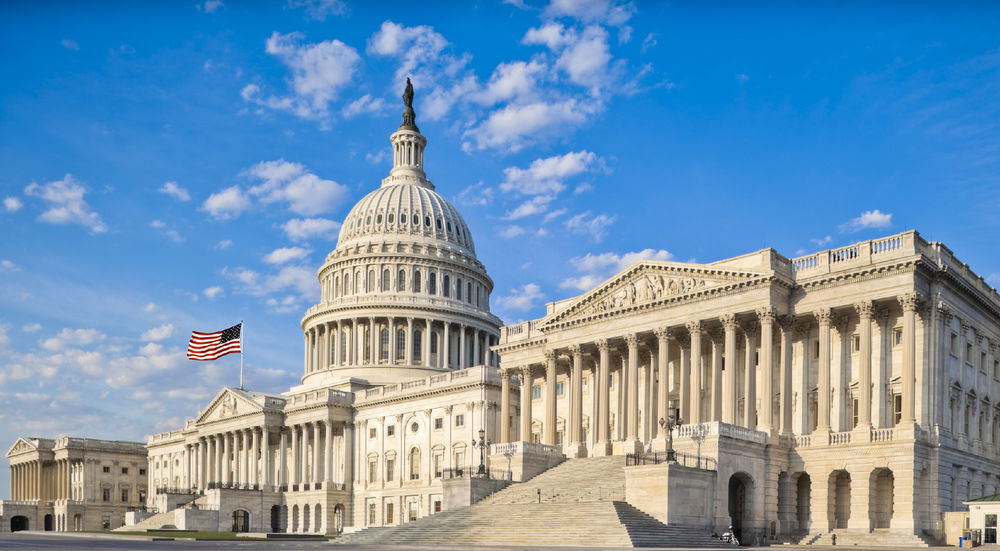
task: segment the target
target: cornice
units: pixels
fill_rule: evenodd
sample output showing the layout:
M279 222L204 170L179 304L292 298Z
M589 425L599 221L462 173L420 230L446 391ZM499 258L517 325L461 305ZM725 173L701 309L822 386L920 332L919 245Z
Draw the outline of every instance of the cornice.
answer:
M415 304L409 304L373 303L375 304L358 305L330 306L304 316L299 326L304 330L319 317L333 314L358 313L357 315L339 317L338 320L354 318L386 317L386 312L393 311L418 311L410 315L400 315L396 317L409 317L422 318L435 315L469 319L483 324L485 330L491 331L493 335L499 337L502 320L491 314L487 316L459 311L441 306L435 306ZM433 320L440 321L440 317ZM313 307L324 304L321 303Z
M489 389L500 390L501 386L499 382L488 380L484 382L478 379L470 382L454 386L450 386L424 390L411 393L401 393L398 395L390 397L382 397L364 402L355 402L353 405L355 409L360 410L367 409L404 402L412 400L447 394L455 392L478 388L484 384Z

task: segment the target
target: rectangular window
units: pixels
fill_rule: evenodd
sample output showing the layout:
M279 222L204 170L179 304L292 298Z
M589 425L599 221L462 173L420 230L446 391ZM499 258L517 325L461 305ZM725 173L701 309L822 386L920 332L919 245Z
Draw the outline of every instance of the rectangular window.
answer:
M139 469L139 474L142 475L146 475L146 469L142 468Z
M110 530L111 528L111 516L110 514L106 514L102 516L102 529L106 530Z
M608 379L608 386L609 390L614 390L614 376L609 374Z
M441 512L441 510L442 502L439 500L435 500L434 503L434 513Z
M109 488L103 488L102 491L102 501L106 502L110 502L111 500L110 495L111 497L111 489Z
M395 459L386 459L386 481L391 483L394 479L394 473Z
M386 519L385 524L389 525L393 524L394 518L394 510L393 503L389 502L390 503L386 503Z
M443 429L443 418L439 417L434 419L434 426L435 430L439 430Z
M898 394L893 395L893 426L897 425L901 420L902 400L902 396Z
M818 360L820 353L820 344L818 340L813 342L813 357Z
M122 467L121 472L123 474L128 474L128 468L126 467Z
M465 452L455 452L455 463L454 468L458 470L464 469L465 463Z
M442 475L443 471L443 455L439 453L433 455L433 463L434 477L439 479Z
M369 463L369 474L368 479L369 483L374 483L377 478L377 461L372 459Z
M146 499L146 490L142 489L140 490L138 496L140 504L141 503L145 503Z
M988 544L993 544L997 543L997 514L986 514L985 516L983 540L983 543Z
M994 379L1000 379L1000 360L996 360L994 361L993 370L993 375Z
M122 489L121 492L121 500L124 504L128 502L128 493L129 493L128 489Z
M556 392L557 396L563 396L564 394L564 382L557 382L556 385Z
M901 327L895 327L892 334L893 335L892 340L893 346L902 346L903 340L903 331Z
M986 355L985 353L981 353L980 358L979 369L985 373L987 366Z
M858 423L859 411L859 402L857 399L853 399L852 418L852 427L857 427Z
M372 502L369 506L368 524L373 526L376 522L376 505Z
M369 431L369 438L373 439L377 437L377 429L375 428L370 428Z
M395 430L394 431L395 427L394 425L388 425L386 428L386 435L389 436L394 436Z
M973 362L973 345L971 344L966 344L966 350L965 361L971 365Z
M959 351L958 348L958 337L956 333L951 333L950 338L950 354L957 356Z
M418 516L418 502L410 502L409 511L409 521L411 522L417 520Z
M852 336L852 348L853 352L859 352L861 347L861 337L857 333Z
M111 470L110 466L103 466L102 469L103 473L110 473L111 471Z
M541 386L536 385L532 387L532 399L535 400L541 399Z
M457 414L455 417L455 426L460 427L464 426L464 414Z

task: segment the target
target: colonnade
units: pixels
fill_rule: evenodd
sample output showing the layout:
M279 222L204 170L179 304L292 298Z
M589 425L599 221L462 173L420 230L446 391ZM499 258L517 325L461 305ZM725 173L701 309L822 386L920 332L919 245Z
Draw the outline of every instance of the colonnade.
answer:
M450 368L462 369L476 365L496 365L496 354L489 349L496 341L496 336L481 327L447 321L409 317L403 318L370 316L320 323L305 330L304 337L305 374L311 373L328 367L351 366L378 364L414 366L421 365L445 369ZM381 339L382 330L387 331L388 339ZM457 345L458 354L452 354Z
M596 424L592 455L611 454L611 440L622 440L624 452L640 451L653 439L666 438L666 429L655 422L675 408L685 424L717 421L774 434L793 434L793 396L798 395L802 434L813 431L803 401L811 393L808 374L813 363L818 373L816 432L851 429L831 421L832 374L837 373L837 389L846 389L842 365L831 365L831 329L836 323L841 341L851 338L845 329L847 312L857 316L860 341L858 373L858 430L872 429L872 326L876 316L887 317L887 309L865 299L855 304L839 308L820 308L808 315L778 316L771 306L760 307L751 314L728 313L713 319L692 320L682 325L663 326L544 350L544 362L502 368L501 420L510 418L509 376L521 377L520 440L530 440L532 432L532 381L539 377L543 383L542 444L556 445L557 394L556 389L558 358L565 355L569 386L562 399L569 399L566 443L573 454L587 447L583 432L582 374L585 358L590 360L596 395L594 401ZM894 300L902 311L901 348L902 379L900 425L915 424L916 316L920 301L916 293L905 293ZM616 420L617 435L612 436L609 379L615 370L612 353L621 358L617 373L621 385ZM811 358L807 345L814 334L818 341L818 358ZM507 422L501 423L501 441L508 442L513 438ZM794 389L792 371L802 371ZM647 394L640 396L639 381L644 380ZM707 356L703 344L705 337L711 342ZM891 331L881 331L885 343ZM640 435L640 419L646 420ZM794 353L795 342L801 347Z
M320 489L324 483L344 484L350 473L350 448L352 444L343 432L334 433L334 426L343 424L330 421L310 421L273 430L267 427L247 427L199 437L197 441L186 444L184 450L184 480L188 480L188 486L200 490L219 487L228 488ZM274 464L273 448L277 450L277 464Z
M45 462L39 459L10 465L11 477L11 499L24 501L39 500L45 501L68 500L78 499L73 493L72 482L72 474L83 465L81 461L66 458Z

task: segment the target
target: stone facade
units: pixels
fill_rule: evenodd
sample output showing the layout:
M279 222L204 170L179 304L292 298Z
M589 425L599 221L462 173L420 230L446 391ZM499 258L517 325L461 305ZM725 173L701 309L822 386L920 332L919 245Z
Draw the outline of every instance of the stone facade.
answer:
M147 463L145 446L140 443L98 440L67 437L57 439L27 438L21 437L13 444L7 453L11 472L11 499L0 501L0 531L37 530L71 531L113 529L123 525L126 512L141 509L147 500Z
M521 409L505 404L500 416L520 418L516 428L502 433L502 441L529 440L559 447L572 456L665 451L668 433L657 421L676 411L684 423L672 433L676 450L709 458L717 465L714 511L716 531L736 523L747 538L782 537L839 530L861 533L880 530L938 538L944 512L961 508L966 498L1000 490L1000 409L996 407L1000 389L1000 295L941 244L927 242L911 231L791 260L770 249L708 264L642 261L580 296L550 304L545 318L503 328L499 351L503 377L521 379Z

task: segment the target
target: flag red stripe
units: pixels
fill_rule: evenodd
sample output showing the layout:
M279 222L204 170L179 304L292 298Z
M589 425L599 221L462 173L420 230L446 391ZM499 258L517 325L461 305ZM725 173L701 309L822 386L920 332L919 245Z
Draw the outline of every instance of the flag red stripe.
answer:
M226 355L236 353L241 353L241 339L237 338L224 342L220 342L225 331L206 333L196 331L192 331L191 337L188 344L187 357L192 360L203 361L209 361L214 360ZM239 331L234 335L239 336Z

